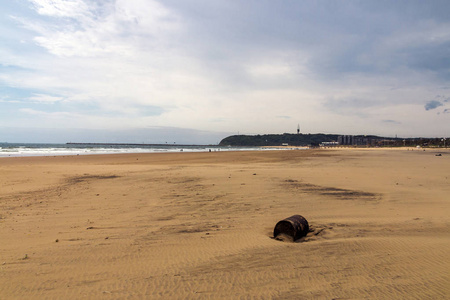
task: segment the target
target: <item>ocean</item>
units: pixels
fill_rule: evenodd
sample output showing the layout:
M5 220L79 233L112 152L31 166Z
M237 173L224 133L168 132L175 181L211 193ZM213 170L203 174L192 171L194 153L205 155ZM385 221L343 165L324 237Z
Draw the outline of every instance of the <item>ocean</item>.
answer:
M221 151L238 151L261 150L271 150L275 148L248 147L230 147L214 145L183 145L169 144L165 145L133 144L96 144L92 143L86 144L57 144L23 143L0 143L0 157L13 157L36 156L53 156L76 155L108 154L131 153L147 153L170 152L198 152Z

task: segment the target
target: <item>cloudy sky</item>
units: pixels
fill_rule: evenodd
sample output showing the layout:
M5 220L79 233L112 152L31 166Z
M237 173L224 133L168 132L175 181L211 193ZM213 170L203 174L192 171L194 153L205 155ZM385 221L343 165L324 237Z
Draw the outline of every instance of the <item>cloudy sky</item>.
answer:
M299 123L303 133L370 134L409 137L424 136L431 137L450 136L450 1L328 1L202 0L0 0L0 141L63 142L76 138L80 141L177 142L213 143L230 134L255 134L295 132Z

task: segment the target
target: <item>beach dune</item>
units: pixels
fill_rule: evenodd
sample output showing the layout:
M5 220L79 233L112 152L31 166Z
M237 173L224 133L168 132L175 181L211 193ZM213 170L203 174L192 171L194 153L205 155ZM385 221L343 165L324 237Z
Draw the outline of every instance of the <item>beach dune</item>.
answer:
M450 297L450 151L389 149L304 150L192 153L169 153L6 158L0 160L0 299L72 299L79 298L102 299L188 299L318 299L445 299ZM311 232L296 243L281 242L271 238L277 221L298 213L308 220Z

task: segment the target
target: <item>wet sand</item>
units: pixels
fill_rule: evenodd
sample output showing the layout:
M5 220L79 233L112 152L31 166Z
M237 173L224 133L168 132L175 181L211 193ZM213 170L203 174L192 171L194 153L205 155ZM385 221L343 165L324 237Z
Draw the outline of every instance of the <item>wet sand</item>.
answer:
M0 158L0 299L155 299L318 299L444 299L450 296L450 151L426 150L337 149L274 151L104 155L57 157ZM276 221L299 213L308 220L312 230L307 237L293 244L270 239Z

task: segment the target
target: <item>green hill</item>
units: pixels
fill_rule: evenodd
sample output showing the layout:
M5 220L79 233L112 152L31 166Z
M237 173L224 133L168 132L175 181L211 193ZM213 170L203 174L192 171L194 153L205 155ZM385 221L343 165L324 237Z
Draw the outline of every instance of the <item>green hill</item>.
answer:
M401 146L412 147L420 146L423 147L448 147L450 138L425 138L421 137L415 138L393 138L370 135L353 135L323 134L322 133L314 134L291 134L285 133L283 134L249 135L235 135L224 138L219 144L221 146L280 146L284 144L292 146L319 146L320 143L329 142L337 142L341 145L350 146L348 145L357 146L386 147L403 147Z
M222 140L219 145L224 146L279 146L283 144L287 144L293 146L304 146L311 145L313 146L318 145L323 142L330 142L337 141L338 134L324 134L320 133L316 134L291 134L285 133L283 134L277 134L255 135L235 135L227 137Z

